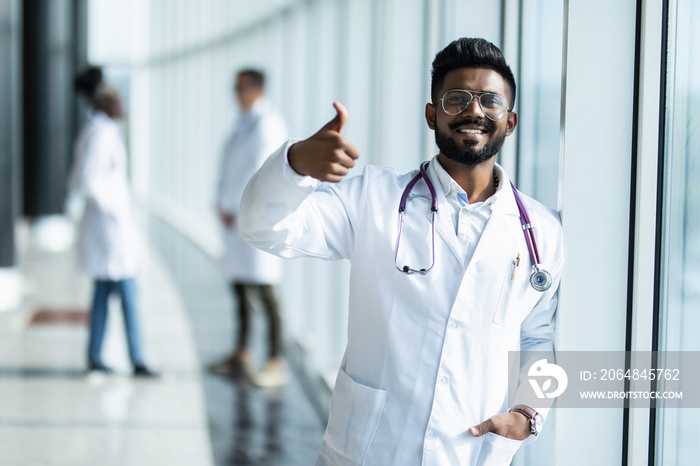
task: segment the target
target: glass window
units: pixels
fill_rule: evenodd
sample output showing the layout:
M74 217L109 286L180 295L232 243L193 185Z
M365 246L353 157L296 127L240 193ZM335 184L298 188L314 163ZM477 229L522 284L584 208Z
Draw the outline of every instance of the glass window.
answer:
M518 85L515 109L519 117L516 132L518 139L516 170L512 175L516 180L516 187L551 208L558 208L559 150L559 136L561 105L562 45L564 12L562 0L521 1L521 31ZM556 421L554 415L536 443L519 450L514 460L513 465L551 464L551 451Z
M663 212L660 319L659 326L659 351L700 351L700 341L697 337L697 330L700 326L700 217L700 185L695 181L700 175L700 83L697 79L700 68L700 30L694 26L700 19L700 3L692 0L678 0L670 6L668 46L668 71L666 83L666 117L663 191ZM700 456L700 428L696 422L700 409L657 409L655 464L695 464ZM685 372L690 374L690 366Z
M534 0L521 3L521 46L519 87L515 110L519 115L517 132L519 140L517 164L517 187L551 208L557 208L559 164L559 137L561 102L563 0Z

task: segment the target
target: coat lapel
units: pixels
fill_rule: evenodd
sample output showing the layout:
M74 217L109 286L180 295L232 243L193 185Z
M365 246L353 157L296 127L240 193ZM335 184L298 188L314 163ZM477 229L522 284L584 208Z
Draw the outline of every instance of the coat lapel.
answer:
M438 201L438 210L435 221L435 228L439 236L444 242L459 261L463 262L463 254L461 246L456 235L454 222L450 215L450 211L444 191L439 181L437 179L431 167L427 170L436 192ZM425 183L421 181L414 187L414 191L421 196L425 196L430 199L430 191ZM426 211L426 218L430 221L432 215L430 211ZM438 162L434 161L430 164Z
M492 212L477 245L470 265L483 260L495 265L502 263L507 264L514 261L519 253L521 265L529 261L528 251L525 243L516 202L510 186L510 180L504 179L505 184L503 192L498 193L500 197L492 207Z
M517 257L511 255L520 253L520 260L530 262L519 218L519 213L507 174L502 170L502 182L504 186L497 201L492 207L492 213L479 240L471 262L475 263L480 260L497 261L512 261ZM455 227L444 191L432 168L428 167L428 172L436 192L438 200L438 212L436 216L435 227L439 235L450 250L461 263L464 258L463 251L455 232ZM419 182L414 188L415 193L430 198L430 192L424 182ZM430 220L431 215L428 211L425 216Z
M436 218L435 227L439 234L450 250L461 263L464 258L463 251L456 234L454 222L450 215L450 213L444 193L438 191L438 212Z

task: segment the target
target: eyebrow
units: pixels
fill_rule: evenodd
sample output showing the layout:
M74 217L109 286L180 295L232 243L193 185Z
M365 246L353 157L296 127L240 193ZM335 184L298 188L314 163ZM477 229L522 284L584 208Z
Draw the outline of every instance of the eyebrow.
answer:
M498 95L504 98L508 103L510 106L510 100L509 102L510 97L505 94L501 94L501 93L490 90L486 90L480 91L461 88L450 88L443 90L441 95L442 95L451 90L457 90L466 91L479 94L484 94L488 93Z
M464 90L470 92L479 93L484 94L482 93L487 93L496 94L505 97L504 95L499 92L491 90L476 90L461 88L451 88L444 91L446 92L450 90Z

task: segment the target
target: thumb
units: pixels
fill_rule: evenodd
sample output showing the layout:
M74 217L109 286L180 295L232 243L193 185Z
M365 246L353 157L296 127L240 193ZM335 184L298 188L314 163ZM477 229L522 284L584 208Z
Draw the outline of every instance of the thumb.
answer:
M492 423L491 419L487 419L487 420L476 426L471 427L468 429L470 434L475 437L480 437L491 431L491 425Z
M336 101L332 103L337 113L334 118L321 128L321 131L326 130L330 130L340 132L348 119L348 112L342 103Z

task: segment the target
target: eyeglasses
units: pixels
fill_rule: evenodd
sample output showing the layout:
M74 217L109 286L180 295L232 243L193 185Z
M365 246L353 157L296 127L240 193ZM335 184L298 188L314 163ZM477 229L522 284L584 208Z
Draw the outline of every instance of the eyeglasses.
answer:
M493 121L498 121L504 118L509 111L507 100L502 96L494 93L470 91L461 89L452 89L445 92L440 100L444 111L449 115L456 115L461 113L468 108L474 98L476 97L481 109L486 117Z

